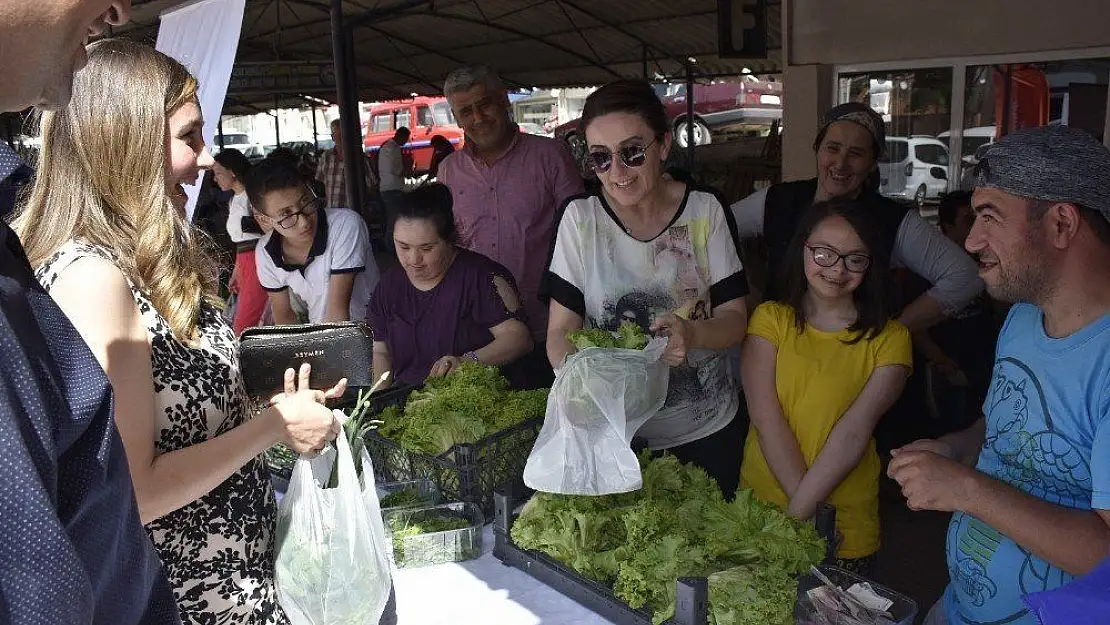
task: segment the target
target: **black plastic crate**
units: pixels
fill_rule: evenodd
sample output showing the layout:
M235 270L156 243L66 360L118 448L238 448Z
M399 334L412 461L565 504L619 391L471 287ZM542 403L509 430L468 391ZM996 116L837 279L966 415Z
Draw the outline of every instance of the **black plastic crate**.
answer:
M494 513L494 491L503 486L523 486L523 471L544 420L544 416L538 416L469 444L458 444L439 456L408 451L398 443L382 436L376 431L370 431L365 438L366 448L374 464L375 478L379 481L392 482L427 479L434 483L444 500L473 503L479 506L488 519ZM403 406L409 395L416 387L408 386L377 393L372 400L371 411L376 414L392 406Z
M510 531L515 518L514 510L519 500L501 489L495 495L494 522L494 555L505 564L519 569L617 625L652 625L652 615L647 611L634 609L615 596L609 587L581 576L561 563L540 552L518 548L511 540ZM708 625L708 582L706 578L682 578L677 581L676 613L674 618L665 621L664 625ZM520 493L525 491L515 489L507 492Z
M521 549L512 542L510 532L516 517L515 510L518 504L523 502L523 495L531 495L527 488L500 489L495 495L494 520L494 544L493 555L505 564L519 569L617 625L652 625L652 617L649 612L632 608L616 596L609 587L581 576L570 568L538 551ZM708 625L709 590L707 577L693 577L677 579L676 606L675 616L663 625ZM819 504L816 521L819 533L827 539L835 534L835 509L827 504ZM826 563L835 553L832 547L826 552Z

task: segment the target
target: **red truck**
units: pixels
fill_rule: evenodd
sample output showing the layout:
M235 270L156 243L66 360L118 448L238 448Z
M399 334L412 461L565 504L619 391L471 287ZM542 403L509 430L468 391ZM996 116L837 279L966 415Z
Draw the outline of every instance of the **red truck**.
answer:
M396 129L402 126L410 128L411 133L409 141L404 148L404 152L411 161L410 171L416 174L427 172L430 166L433 150L429 142L434 135L443 135L457 150L463 146L463 131L457 124L445 97L421 97L378 104L370 109L368 122L363 129L365 151L376 164L376 154L382 144L393 137Z

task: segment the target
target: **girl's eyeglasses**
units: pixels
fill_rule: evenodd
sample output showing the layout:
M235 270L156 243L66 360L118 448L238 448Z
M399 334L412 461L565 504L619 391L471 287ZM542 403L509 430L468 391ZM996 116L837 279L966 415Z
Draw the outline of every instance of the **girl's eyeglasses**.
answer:
M842 254L831 248L824 246L813 246L806 242L806 247L810 250L812 257L814 263L822 267L831 268L843 259L845 267L849 272L856 273L865 273L871 264L871 258L869 255L856 253Z
M322 199L309 190L310 197L297 206L297 210L278 219L276 219L259 211L255 211L256 218L264 220L273 223L282 229L287 230L296 227L300 221L301 216L308 217L314 214L322 206Z
M646 161L647 150L658 141L654 140L646 145L630 145L620 148L617 152L617 156L625 167L634 168L643 166ZM600 174L605 173L611 168L613 160L613 154L607 150L591 151L587 156L587 163L593 171Z

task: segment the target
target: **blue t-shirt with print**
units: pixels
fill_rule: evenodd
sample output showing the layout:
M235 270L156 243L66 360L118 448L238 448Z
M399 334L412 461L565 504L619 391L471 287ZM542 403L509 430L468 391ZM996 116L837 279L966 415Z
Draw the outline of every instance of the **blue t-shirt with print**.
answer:
M1083 510L1110 509L1110 314L1067 337L1055 339L1045 335L1041 310L1029 304L1016 304L1011 310L998 341L992 384L983 408L986 419L986 439L977 464L978 470L1038 498L1063 507ZM1021 600L1023 594L1054 589L1069 582L1073 577L1027 551L998 531L970 515L956 513L949 526L946 549L951 582L943 600L950 625L977 624L1037 625L1037 619L1028 613Z

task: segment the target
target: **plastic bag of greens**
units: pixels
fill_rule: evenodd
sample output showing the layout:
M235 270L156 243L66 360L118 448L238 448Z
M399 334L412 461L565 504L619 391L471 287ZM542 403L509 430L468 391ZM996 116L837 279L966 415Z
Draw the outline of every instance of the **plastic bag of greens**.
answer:
M545 420L524 470L524 480L527 486L542 492L577 495L599 495L633 491L643 486L639 463L630 442L638 429L661 409L667 396L669 368L661 360L668 339L660 338L651 340L643 350L633 349L588 347L569 356L557 375L549 395Z
M279 600L292 625L362 625L379 622L389 597L391 584L388 551L391 547L385 532L370 459L364 450L359 453L363 468L361 484L346 436L341 435L335 440L336 448L314 457L300 456L294 465L289 487L280 505L277 526L277 550L275 578ZM338 487L324 488L334 461L338 462Z

